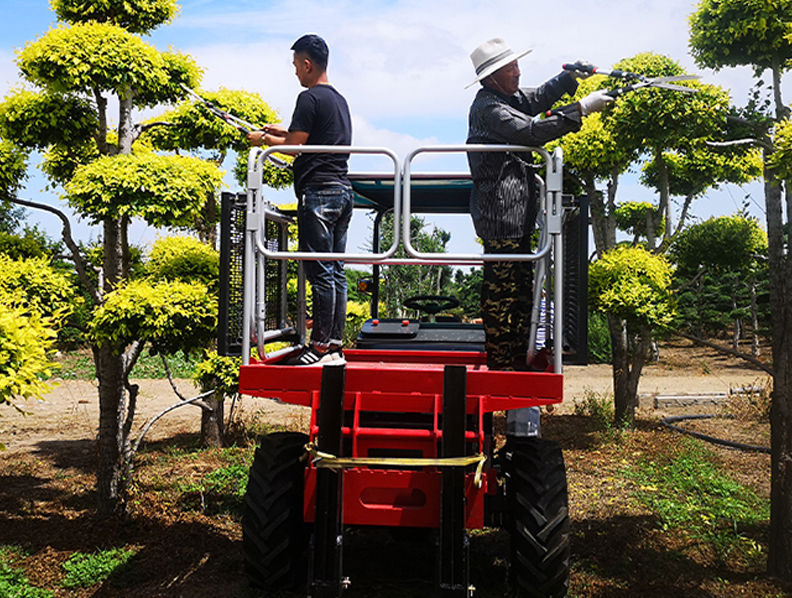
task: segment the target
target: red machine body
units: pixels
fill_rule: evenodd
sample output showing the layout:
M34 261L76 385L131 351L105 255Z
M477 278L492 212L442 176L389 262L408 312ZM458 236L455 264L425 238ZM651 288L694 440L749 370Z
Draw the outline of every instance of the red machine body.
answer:
M466 410L468 422L465 439L469 454L492 454L489 426L485 425L485 417L492 412L560 403L563 395L563 376L555 373L488 371L484 352L459 352L346 350L346 383L343 432L346 457L360 458L377 457L438 458L442 431L443 369L445 365L465 365L467 372L467 391ZM378 466L347 468L344 475L343 524L435 528L440 526L441 470L437 467L424 467L389 469ZM322 367L280 366L282 357L243 365L240 374L240 392L246 395L277 399L285 403L311 407L310 439L314 440L318 430L316 421L319 405ZM474 471L466 473L466 528L483 528L485 520L485 494L496 495L497 476L489 460L484 466L481 487L476 486ZM311 465L306 469L304 512L305 521L313 521L315 509L316 468Z

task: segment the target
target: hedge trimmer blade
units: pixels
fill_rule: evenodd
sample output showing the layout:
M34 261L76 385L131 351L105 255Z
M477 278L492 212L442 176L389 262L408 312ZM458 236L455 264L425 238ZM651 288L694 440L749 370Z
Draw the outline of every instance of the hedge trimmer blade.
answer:
M625 87L612 90L606 94L612 97L617 98L629 92L644 88L652 87L688 93L699 93L699 89L671 84L670 81L675 81L695 80L700 78L696 75L679 75L668 77L647 78L637 83L629 85Z
M696 75L678 75L680 76L660 77L646 80L650 87L655 87L689 93L699 93L698 89L689 87L669 84L673 82L691 80L698 80L700 77Z

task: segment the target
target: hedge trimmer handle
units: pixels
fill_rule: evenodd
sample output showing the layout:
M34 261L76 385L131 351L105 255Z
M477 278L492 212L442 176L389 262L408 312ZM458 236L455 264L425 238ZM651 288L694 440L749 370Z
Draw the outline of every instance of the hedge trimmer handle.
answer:
M627 93L644 86L637 87L637 86L630 85L625 87L614 89L607 92L606 95L615 99L618 98Z
M599 74L621 79L634 79L643 80L644 76L619 70L607 71L601 71L598 67L591 65L587 65L579 63L567 63L562 65L562 68L567 71L578 71L593 74Z

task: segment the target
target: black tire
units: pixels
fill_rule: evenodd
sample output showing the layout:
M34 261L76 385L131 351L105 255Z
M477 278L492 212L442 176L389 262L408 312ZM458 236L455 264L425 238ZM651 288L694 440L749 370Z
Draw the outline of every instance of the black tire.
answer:
M505 448L505 461L507 508L507 526L511 536L511 553L510 580L518 596L529 596L533 598L563 598L568 592L570 562L568 494L563 454L557 443L536 438L509 438Z
M252 585L275 591L292 589L306 582L309 530L303 519L303 498L305 462L301 460L308 437L301 433L281 432L263 437L254 457L244 501L245 505L242 522L245 571Z

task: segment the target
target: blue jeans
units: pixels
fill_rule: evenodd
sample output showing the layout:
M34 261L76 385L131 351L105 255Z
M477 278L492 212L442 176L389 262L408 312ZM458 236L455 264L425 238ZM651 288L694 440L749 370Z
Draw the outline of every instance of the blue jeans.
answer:
M347 233L353 210L353 193L351 188L339 184L325 186L307 187L300 199L298 210L299 238L300 250L305 252L342 253L346 251ZM347 284L343 261L325 261L305 260L304 265L307 277L312 286L313 308L313 322L311 342L322 350L332 344L342 345L346 318Z

